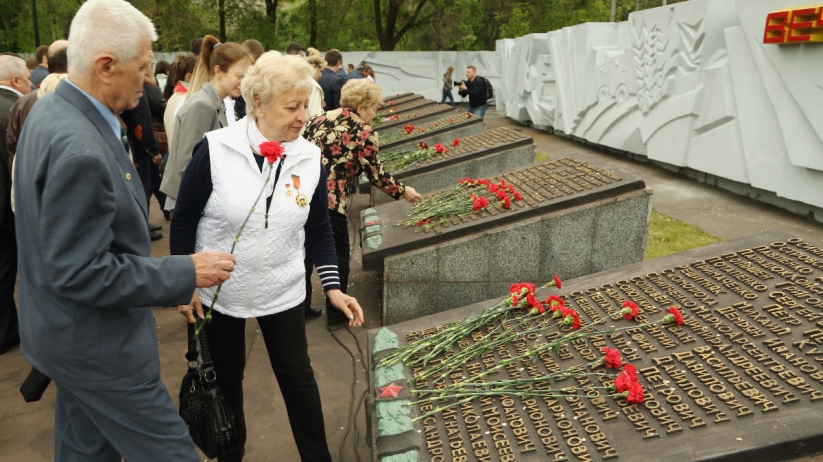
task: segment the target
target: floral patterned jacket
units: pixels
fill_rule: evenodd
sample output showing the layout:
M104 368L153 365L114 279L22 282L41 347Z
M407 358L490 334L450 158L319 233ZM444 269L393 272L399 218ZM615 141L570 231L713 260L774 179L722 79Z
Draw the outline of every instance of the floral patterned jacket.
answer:
M344 215L347 215L347 194L352 191L361 172L365 172L371 183L396 199L402 197L405 187L383 169L378 157L378 134L353 111L346 107L325 112L314 117L308 123L303 136L308 140L320 148L323 162L328 173L327 181L329 209Z

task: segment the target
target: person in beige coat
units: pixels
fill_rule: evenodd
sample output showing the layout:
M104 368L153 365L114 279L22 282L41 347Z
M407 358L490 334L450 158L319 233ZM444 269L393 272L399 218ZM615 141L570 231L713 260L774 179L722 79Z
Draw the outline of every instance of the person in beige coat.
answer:
M169 147L169 155L160 189L167 197L164 208L171 211L175 206L181 179L190 160L195 146L207 132L228 126L226 110L222 100L228 96L240 97L240 83L253 59L248 49L242 45L233 42L221 43L213 36L207 35L204 39L192 82L187 93L188 97L174 118L173 138Z

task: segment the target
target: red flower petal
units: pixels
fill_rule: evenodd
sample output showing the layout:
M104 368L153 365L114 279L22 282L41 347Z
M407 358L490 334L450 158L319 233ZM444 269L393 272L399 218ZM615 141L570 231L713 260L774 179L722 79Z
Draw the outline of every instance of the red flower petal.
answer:
M562 286L560 278L556 275L554 275L553 278L554 283L557 288L561 290Z
M638 306L632 301L626 300L622 305L623 309L621 311L623 314L624 318L628 320L632 320L636 318L640 311Z
M602 352L604 356L605 364L607 368L615 369L619 369L622 365L622 360L620 355L619 350L607 347L603 347Z
M456 138L453 142L453 146L455 147L459 146L460 142L459 139Z
M279 143L271 141L267 141L260 144L258 148L262 156L264 156L269 164L273 164L277 160L283 158L283 154L285 150Z

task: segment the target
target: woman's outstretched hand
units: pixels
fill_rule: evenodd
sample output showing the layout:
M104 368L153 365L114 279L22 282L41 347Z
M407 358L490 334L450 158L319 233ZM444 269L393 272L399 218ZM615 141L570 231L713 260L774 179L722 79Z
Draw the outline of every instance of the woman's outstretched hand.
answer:
M340 310L346 315L349 320L348 326L357 327L362 325L364 321L364 317L362 309L355 298L345 294L338 289L333 289L326 292L326 295L329 299L334 307Z

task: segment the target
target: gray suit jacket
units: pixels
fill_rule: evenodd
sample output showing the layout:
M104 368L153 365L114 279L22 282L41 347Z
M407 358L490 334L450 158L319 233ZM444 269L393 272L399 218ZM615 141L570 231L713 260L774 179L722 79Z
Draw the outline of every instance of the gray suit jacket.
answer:
M160 370L155 326L150 306L183 304L189 301L195 287L195 270L189 256L150 258L151 244L148 231L146 197L136 170L110 126L86 96L67 82L61 82L55 92L42 97L32 110L21 134L16 161L16 229L18 234L20 330L23 354L33 366L59 383L84 389L101 390L124 389L158 375Z
M214 87L208 81L201 90L191 95L179 110L175 118L172 142L169 148L169 154L160 188L162 192L176 199L183 174L192 157L194 147L204 136L208 132L228 126L224 103L219 97Z

